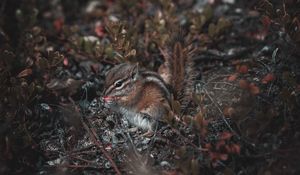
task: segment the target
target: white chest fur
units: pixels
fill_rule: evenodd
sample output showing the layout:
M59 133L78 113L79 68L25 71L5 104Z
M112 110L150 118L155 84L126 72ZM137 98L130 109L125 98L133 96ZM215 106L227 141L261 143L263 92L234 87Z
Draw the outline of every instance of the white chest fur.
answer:
M120 107L119 110L120 113L128 120L130 124L134 125L145 130L152 130L155 123L155 120L151 119L147 114L139 113L129 110L123 107Z

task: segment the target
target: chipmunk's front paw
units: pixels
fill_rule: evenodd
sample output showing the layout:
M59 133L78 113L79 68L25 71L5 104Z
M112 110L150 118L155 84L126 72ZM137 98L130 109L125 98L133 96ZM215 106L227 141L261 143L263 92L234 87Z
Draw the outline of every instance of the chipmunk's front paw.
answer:
M140 137L145 137L149 138L153 136L154 135L154 131L150 130L148 130L148 131L139 136Z

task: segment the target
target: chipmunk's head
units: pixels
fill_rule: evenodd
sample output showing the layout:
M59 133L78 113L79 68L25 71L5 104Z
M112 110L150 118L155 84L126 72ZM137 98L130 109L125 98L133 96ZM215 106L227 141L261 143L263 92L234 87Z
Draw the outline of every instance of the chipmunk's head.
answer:
M124 63L116 66L111 69L107 74L105 82L103 99L106 104L111 105L121 105L129 101L133 95L136 91L137 87L137 83L139 76L139 69L138 64L132 64Z

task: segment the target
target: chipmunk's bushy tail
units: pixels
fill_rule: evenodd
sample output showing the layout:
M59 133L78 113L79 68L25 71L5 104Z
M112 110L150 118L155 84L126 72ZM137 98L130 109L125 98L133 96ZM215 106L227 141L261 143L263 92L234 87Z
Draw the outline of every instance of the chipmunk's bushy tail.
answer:
M195 68L194 61L193 59L197 51L191 44L187 42L183 36L182 32L176 32L177 36L171 38L169 43L166 47L160 48L160 50L165 60L164 64L160 66L159 72L167 84L171 85L173 89L174 99L180 102L182 112L187 108L192 99L192 96L194 92L194 88L195 82L197 75Z

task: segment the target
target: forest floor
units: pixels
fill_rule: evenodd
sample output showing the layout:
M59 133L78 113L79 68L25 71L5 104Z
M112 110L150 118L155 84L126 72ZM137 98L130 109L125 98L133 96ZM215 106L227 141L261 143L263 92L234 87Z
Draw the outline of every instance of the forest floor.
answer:
M224 0L134 0L78 1L4 0L0 2L0 139L0 174L164 174L168 175L191 174L243 174L300 174L300 119L300 60L300 2L295 0L273 2L266 0L250 1ZM163 62L162 49L169 49L169 39L180 33L198 50L193 59L198 75L195 87L193 106L179 123L166 123L158 129L153 137L142 137L143 131L133 127L120 115L105 108L101 99L106 72L115 65L124 62L136 62L150 70L156 71Z

